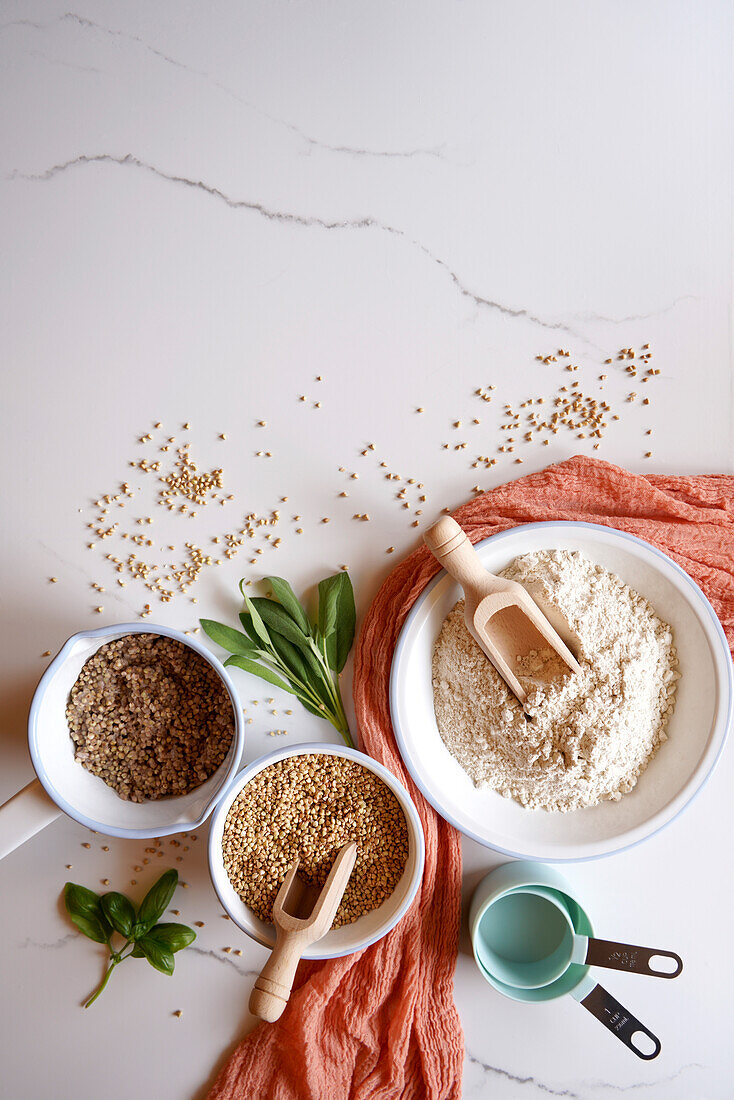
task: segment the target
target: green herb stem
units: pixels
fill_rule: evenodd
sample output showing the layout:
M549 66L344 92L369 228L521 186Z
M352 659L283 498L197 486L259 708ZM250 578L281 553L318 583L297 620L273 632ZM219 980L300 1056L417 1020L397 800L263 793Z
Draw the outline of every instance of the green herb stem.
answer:
M349 747L354 747L344 709L338 684L334 680L326 662L325 656L311 639L311 647L322 668L322 680L333 705L333 710L329 711L321 698L289 668L284 663L274 650L270 656L271 661L284 676L298 689L296 693L298 698L304 699L317 709L324 711L328 715L328 719L342 736Z
M294 687L301 689L295 694L305 697L310 704L318 709L324 709L324 703L308 684L304 683L281 659L275 651L273 650L269 659Z
M342 735L348 747L355 748L351 735L347 718L344 709L340 691L338 684L336 686L336 694L340 724L337 728Z
M121 960L118 959L111 962L100 985L84 1005L85 1008L90 1007L103 991L105 988L114 970Z
M324 683L331 697L334 707L334 715L331 720L336 729L340 732L349 747L354 747L345 713L337 676L333 677L328 664L325 639L322 640L323 650L321 652L312 640L312 648L318 657L323 668L323 675Z
M157 923L169 905L178 881L178 871L171 869L162 874L149 890L137 910L128 897L114 890L101 896L81 885L67 882L64 888L64 903L71 920L83 934L97 943L105 945L109 953L108 966L101 983L85 1003L84 1008L90 1007L105 989L115 968L130 957L145 957L154 968L168 975L174 972L174 954L189 945L196 937L196 933L186 925L167 922ZM118 951L112 945L112 938L117 934L124 942Z
M321 667L321 676L324 687L332 705L330 710L321 698L289 668L282 661L274 651L271 660L293 685L298 688L296 694L303 702L303 698L318 710L322 711L327 719L342 736L348 747L354 747L339 688L338 681L334 679L328 665L325 653L320 650L310 638L311 648Z

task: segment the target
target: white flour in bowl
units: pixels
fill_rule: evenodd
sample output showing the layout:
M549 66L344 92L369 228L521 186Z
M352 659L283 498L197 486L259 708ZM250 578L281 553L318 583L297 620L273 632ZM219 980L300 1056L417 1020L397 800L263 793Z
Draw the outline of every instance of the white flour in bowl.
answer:
M666 737L665 727L674 707L678 662L670 627L655 614L649 603L610 572L572 551L541 551L516 558L500 575L524 584L551 620L559 613L571 629L581 673L559 678L542 688L526 679L528 721L521 706L468 632L464 622L464 601L457 603L444 622L434 648L433 665L434 706L438 728L445 745L477 786L493 789L529 808L564 812L618 798L630 791Z

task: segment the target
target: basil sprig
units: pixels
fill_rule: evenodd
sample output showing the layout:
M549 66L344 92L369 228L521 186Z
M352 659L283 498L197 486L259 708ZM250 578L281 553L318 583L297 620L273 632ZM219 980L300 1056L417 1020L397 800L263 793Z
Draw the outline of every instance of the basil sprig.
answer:
M82 885L66 882L64 890L64 903L71 920L84 935L98 943L107 944L109 951L109 963L101 984L83 1006L88 1008L104 989L115 967L129 957L145 957L154 968L168 975L174 972L174 954L192 943L197 934L186 925L175 923L156 923L169 904L178 883L177 870L167 870L147 893L137 911L129 898L118 892L110 892L100 896ZM115 933L126 941L118 948L113 948L111 941Z
M239 616L244 632L209 619L200 619L202 627L210 638L231 653L224 665L238 667L295 696L308 711L331 722L349 747L353 744L341 696L338 677L345 664L354 639L356 614L353 590L348 574L344 571L320 581L317 621L313 623L286 580L278 577L266 578L276 599L247 596L242 580L239 585L247 608Z

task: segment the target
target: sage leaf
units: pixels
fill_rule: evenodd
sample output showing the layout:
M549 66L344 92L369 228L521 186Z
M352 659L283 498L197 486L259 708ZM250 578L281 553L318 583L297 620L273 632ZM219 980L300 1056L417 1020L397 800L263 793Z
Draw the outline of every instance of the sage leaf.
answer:
M268 632L258 611L250 597L245 596L245 602L250 615L253 628L259 639L265 643L266 647L270 647L270 640Z
M136 916L134 907L126 896L118 892L109 892L102 896L100 903L105 916L114 930L128 939L131 935Z
M201 619L200 623L206 634L216 643L231 653L236 653L254 656L257 652L257 646L243 633L213 620Z
M343 571L320 582L318 625L312 624L288 582L278 577L268 577L275 599L247 596L245 580L241 580L239 587L246 606L239 616L242 627L253 648L245 646L243 652L233 652L224 665L238 667L295 696L307 711L331 723L349 747L353 745L339 685L339 672L343 669L354 638L356 617L353 589L348 575Z
M172 951L162 946L148 935L147 935L137 941L137 945L153 967L163 973L169 976L173 974L175 963Z
M170 922L157 924L146 934L145 941L153 940L160 946L174 953L190 945L196 938L196 933L189 927L183 924Z
M332 716L327 707L322 704L320 708L318 708L305 698L299 694L298 698L303 707L308 711L318 717L330 721L332 720Z
M226 659L224 663L225 667L234 666L252 674L289 693L294 694L293 688L265 665L257 663L249 658L242 655L233 655Z
M311 649L302 650L294 645L286 638L276 633L272 633L271 639L274 648L281 661L296 678L291 680L297 693L302 690L297 681L309 687L319 698L328 703L330 698L324 684L321 664Z
M244 629L249 636L256 648L261 646L262 642L254 629L251 616L248 612L240 612L239 615L240 620Z
M178 883L178 874L176 870L172 869L165 872L151 888L145 896L140 906L137 918L133 930L133 935L136 940L140 940L157 921L169 904Z
M255 607L268 631L271 644L273 630L303 649L309 646L309 638L295 622L279 603L262 597L252 597L249 602Z
M274 595L285 610L305 635L309 635L311 631L311 625L306 612L287 581L279 577L271 576L264 579L270 585Z
M318 629L324 640L326 651L326 657L329 667L338 673L342 671L353 642L356 622L356 611L351 581L347 573L343 571L333 576L326 578L319 583Z

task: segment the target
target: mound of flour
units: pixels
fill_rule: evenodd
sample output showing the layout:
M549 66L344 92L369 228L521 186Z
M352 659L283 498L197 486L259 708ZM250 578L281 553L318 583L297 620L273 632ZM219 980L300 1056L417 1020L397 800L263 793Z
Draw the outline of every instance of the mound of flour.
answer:
M670 627L656 615L648 602L608 571L572 551L543 551L516 558L501 574L524 585L553 622L561 615L572 631L574 649L582 668L579 674L555 678L544 689L531 679L522 679L528 693L528 722L520 705L470 635L464 623L464 601L460 601L445 619L433 653L434 704L438 729L448 749L477 786L491 788L529 808L564 812L618 798L631 790L666 736L665 727L674 707L678 662ZM534 668L544 664L541 652Z

